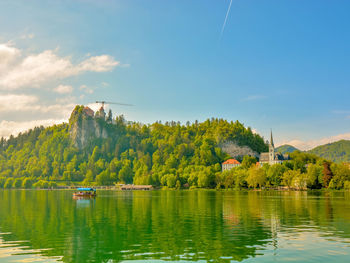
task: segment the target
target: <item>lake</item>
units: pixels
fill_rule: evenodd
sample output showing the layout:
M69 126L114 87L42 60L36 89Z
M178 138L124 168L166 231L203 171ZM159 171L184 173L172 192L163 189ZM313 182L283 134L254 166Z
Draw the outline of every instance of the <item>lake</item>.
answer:
M136 191L132 192L110 191L99 191L96 199L86 200L73 200L71 190L0 190L0 262L104 262L137 261L162 262L171 261L256 262L286 261L293 262L350 262L350 192L245 192L200 190L196 191Z

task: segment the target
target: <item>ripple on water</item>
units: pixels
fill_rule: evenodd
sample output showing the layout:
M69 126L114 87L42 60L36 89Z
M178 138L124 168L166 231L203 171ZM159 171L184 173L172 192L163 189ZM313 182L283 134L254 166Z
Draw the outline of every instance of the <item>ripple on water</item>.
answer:
M26 260L44 262L61 260L65 262L115 262L132 260L153 262L174 261L216 261L220 262L241 261L267 262L276 261L329 262L334 259L338 262L347 262L350 240L350 215L349 200L345 198L315 197L306 193L244 193L205 191L181 191L119 192L105 191L94 200L83 202L72 200L71 193L60 191L27 191L24 198L22 193L11 192L11 196L5 195L0 191L0 227L3 232L0 247L0 262Z

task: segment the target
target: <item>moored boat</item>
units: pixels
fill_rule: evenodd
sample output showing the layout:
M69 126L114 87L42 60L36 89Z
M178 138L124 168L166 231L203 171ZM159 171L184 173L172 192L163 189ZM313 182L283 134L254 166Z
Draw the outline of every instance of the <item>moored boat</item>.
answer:
M96 189L92 188L77 188L77 192L73 193L73 196L76 197L95 197L96 195Z

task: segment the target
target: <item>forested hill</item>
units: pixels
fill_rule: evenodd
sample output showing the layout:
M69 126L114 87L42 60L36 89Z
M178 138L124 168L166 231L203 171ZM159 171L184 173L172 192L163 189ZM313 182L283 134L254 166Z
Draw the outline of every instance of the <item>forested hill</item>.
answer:
M299 151L298 149L293 146L286 144L287 145L282 145L276 148L276 152L279 152L283 154L295 152L293 151Z
M350 162L350 141L348 140L341 140L339 141L319 146L309 151L309 153L315 154L323 158L334 161L339 163L342 162Z
M221 119L209 119L201 123L197 122L182 125L178 122L155 123L147 125L125 121L122 115L112 119L111 112L105 117L103 109L95 113L90 109L83 106L77 106L72 113L69 123L58 125L47 128L40 127L8 139L1 139L0 146L0 184L5 182L16 187L16 182L24 185L26 179L34 181L40 179L46 181L67 182L73 181L88 185L95 183L102 185L112 184L116 182L143 184L164 185L187 184L202 187L210 187L216 172L221 170L220 163L229 157L219 146L226 142L233 142L240 146L246 146L256 153L267 151L267 146L262 138L249 128L245 128L239 121L231 122Z

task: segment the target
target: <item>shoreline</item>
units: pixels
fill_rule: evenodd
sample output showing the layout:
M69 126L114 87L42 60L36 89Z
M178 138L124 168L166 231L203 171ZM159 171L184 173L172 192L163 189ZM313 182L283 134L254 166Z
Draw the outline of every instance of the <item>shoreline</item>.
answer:
M122 190L118 188L114 187L99 187L95 190L102 191L106 191L129 192L141 192L164 191L204 191L227 192L316 192L350 192L350 190L342 189L215 189L203 188L181 189L161 188L157 188L150 190ZM30 189L22 188L10 188L8 189L0 188L0 191L19 191L17 190L24 191L76 191L76 187L68 187L64 188L54 188L52 189L48 188L44 188L40 189L40 188L35 189L35 188Z

